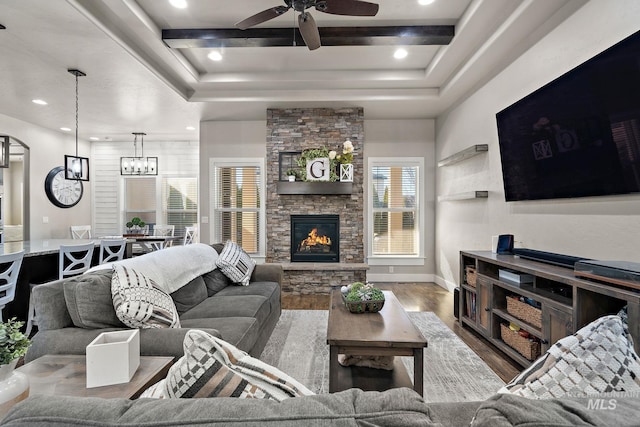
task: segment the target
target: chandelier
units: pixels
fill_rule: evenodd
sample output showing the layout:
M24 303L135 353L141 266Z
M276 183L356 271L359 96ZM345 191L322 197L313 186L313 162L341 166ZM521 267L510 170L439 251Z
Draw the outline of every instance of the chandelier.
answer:
M65 179L70 180L74 180L89 181L89 159L86 157L79 157L78 154L78 97L78 77L85 76L87 75L83 72L76 69L68 69L68 72L75 76L75 155L65 155Z
M144 157L144 136L147 134L140 132L133 132L134 138L134 157L121 157L120 163L121 165L120 175L157 175L158 171L157 164L158 166L158 157ZM137 152L137 143L138 137L140 137L141 143L141 156L138 157Z

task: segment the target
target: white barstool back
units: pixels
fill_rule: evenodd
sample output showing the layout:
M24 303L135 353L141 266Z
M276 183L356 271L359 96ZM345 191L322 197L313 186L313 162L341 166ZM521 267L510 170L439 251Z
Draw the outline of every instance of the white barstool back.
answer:
M81 274L87 271L90 267L94 249L94 242L80 245L60 245L59 264L59 279L60 279Z
M72 226L70 227L72 239L88 239L92 238L91 231L91 226L89 225L80 225L78 226Z
M175 225L154 225L154 236L168 237L169 236L173 237L175 230ZM165 248L171 246L173 242L171 239L167 241L157 242L151 242L151 246L153 250L160 250Z
M191 244L197 242L197 226L193 225L195 226L186 226L185 229L185 234L184 238L183 245L186 245Z
M102 239L100 245L99 264L103 264L107 262L110 262L122 260L124 257L126 245L126 239Z
M0 322L3 322L2 311L6 305L14 300L15 296L15 289L24 254L24 250L16 253L12 253L0 256Z

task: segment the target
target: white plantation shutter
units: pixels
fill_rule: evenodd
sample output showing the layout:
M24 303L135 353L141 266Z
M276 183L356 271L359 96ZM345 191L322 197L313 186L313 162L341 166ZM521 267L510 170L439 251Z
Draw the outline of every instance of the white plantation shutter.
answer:
M163 224L171 225L175 226L174 236L184 236L186 226L191 226L197 223L198 199L198 192L197 177L163 177L162 182L162 192Z
M231 165L227 166L219 165L214 167L215 173L213 189L215 198L214 206L215 240L219 242L230 240L238 244L248 253L255 254L263 252L260 235L263 230L261 218L261 212L263 203L261 166L248 163L244 165Z
M372 226L371 251L373 256L418 256L420 251L419 242L420 231L419 226L419 176L420 170L419 165L409 159L400 163L381 160L371 160L369 180L372 184L372 195L369 209Z

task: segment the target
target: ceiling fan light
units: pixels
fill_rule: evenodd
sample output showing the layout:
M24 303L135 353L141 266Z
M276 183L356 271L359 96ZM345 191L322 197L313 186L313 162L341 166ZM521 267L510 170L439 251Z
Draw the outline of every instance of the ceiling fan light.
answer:
M406 50L402 48L398 48L394 53L394 58L397 59L403 59L407 57L408 56L408 52Z

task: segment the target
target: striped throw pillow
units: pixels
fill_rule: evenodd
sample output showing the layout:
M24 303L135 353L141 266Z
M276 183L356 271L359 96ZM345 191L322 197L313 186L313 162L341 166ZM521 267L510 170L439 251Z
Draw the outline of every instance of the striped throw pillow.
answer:
M219 256L216 261L217 266L223 274L227 276L232 282L246 286L249 285L251 275L255 267L255 262L242 248L232 241L227 241Z
M180 322L175 305L171 297L150 279L135 270L115 263L111 284L111 290L114 308L117 316L125 325L134 328L180 328Z
M217 397L259 398L281 401L288 398L314 394L303 385L278 369L252 357L223 340L199 330L189 330L185 336L183 344L185 354L170 368L164 385L165 389L163 395L167 398L194 398Z

